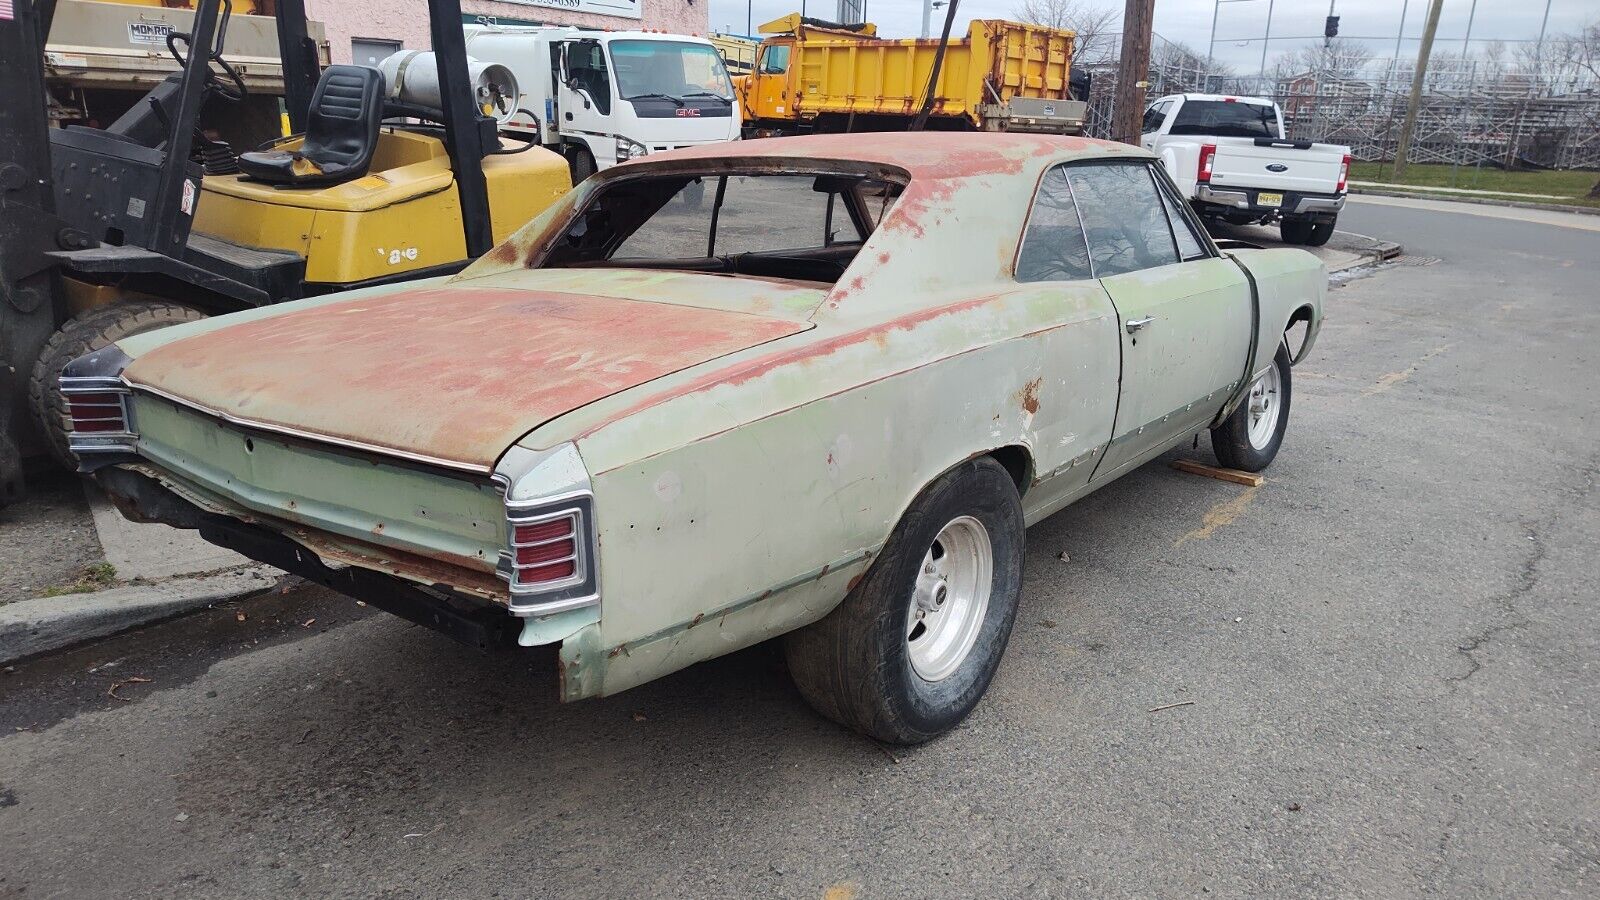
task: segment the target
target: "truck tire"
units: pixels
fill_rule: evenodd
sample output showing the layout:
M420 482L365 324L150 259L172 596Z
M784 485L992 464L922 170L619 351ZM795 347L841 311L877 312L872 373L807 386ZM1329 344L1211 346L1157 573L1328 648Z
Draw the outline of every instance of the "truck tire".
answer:
M597 171L597 166L593 156L587 149L579 148L573 152L569 159L569 165L573 186L577 186Z
M1335 221L1314 222L1305 243L1309 246L1323 246L1328 242L1335 230L1336 225Z
M1302 219L1285 218L1280 221L1280 235L1283 243L1293 245L1307 245L1311 238L1314 227L1314 223L1308 220Z
M1005 649L1019 605L1025 539L1022 507L1015 483L1002 465L986 455L959 465L930 484L905 513L876 560L838 608L820 621L786 635L785 649L790 671L804 698L822 715L877 739L898 744L922 743L953 729L972 711L987 689Z
M1221 424L1210 431L1214 455L1223 467L1258 473L1270 465L1279 450L1286 431L1292 397L1291 365L1287 348L1280 342L1271 368L1253 383L1245 399Z
M72 360L128 337L176 324L204 319L205 313L166 301L121 301L87 310L67 322L46 342L35 364L29 383L29 405L44 433L51 455L64 466L75 469L76 463L68 448L67 438L71 424L64 397L60 391L59 380L62 370Z

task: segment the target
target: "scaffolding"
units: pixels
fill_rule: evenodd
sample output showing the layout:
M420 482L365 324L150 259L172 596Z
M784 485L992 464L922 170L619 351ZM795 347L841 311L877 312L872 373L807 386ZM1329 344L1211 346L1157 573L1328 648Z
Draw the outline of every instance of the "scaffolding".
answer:
M1447 58L1429 64L1409 162L1520 168L1600 169L1600 81L1588 72L1560 65L1509 65L1495 60ZM1265 76L1238 76L1214 72L1203 57L1157 36L1154 42L1147 97L1175 93L1212 93L1270 97L1281 104L1289 137L1348 145L1358 160L1385 161L1393 159L1416 65L1412 59L1375 59L1339 72L1311 70ZM1110 135L1117 69L1115 58L1080 60L1094 75L1085 133L1103 138Z

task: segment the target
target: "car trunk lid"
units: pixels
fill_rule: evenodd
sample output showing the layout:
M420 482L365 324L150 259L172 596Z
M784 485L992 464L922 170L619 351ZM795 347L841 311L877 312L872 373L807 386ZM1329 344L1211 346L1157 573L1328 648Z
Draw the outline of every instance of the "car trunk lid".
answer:
M163 344L139 356L123 374L129 383L237 423L469 471L488 472L500 454L522 435L557 416L650 380L810 328L806 321L636 299L467 283L351 299L245 321Z

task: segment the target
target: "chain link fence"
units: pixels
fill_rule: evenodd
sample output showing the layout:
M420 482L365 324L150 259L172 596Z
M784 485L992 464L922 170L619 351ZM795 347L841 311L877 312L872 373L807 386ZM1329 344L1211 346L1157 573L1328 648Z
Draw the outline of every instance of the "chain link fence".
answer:
M1520 168L1600 169L1600 82L1591 73L1555 65L1508 65L1494 60L1447 58L1430 63L1408 162ZM1154 40L1147 98L1174 93L1212 93L1270 97L1281 105L1290 138L1349 145L1357 160L1386 161L1394 158L1409 96L1415 62L1410 59L1374 59L1348 71L1307 71L1266 77L1219 74L1191 51L1157 36ZM1110 137L1118 60L1102 57L1078 62L1094 74L1085 133L1098 137Z

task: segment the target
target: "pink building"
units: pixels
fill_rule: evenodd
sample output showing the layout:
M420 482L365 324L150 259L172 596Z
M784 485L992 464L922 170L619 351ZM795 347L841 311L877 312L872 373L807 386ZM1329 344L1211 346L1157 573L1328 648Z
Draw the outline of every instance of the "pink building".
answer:
M503 24L556 24L615 30L650 29L675 33L704 35L708 30L708 0L491 0L462 0L465 22L497 21ZM430 45L426 0L306 0L307 17L324 23L332 62L374 65L398 49L425 49Z

